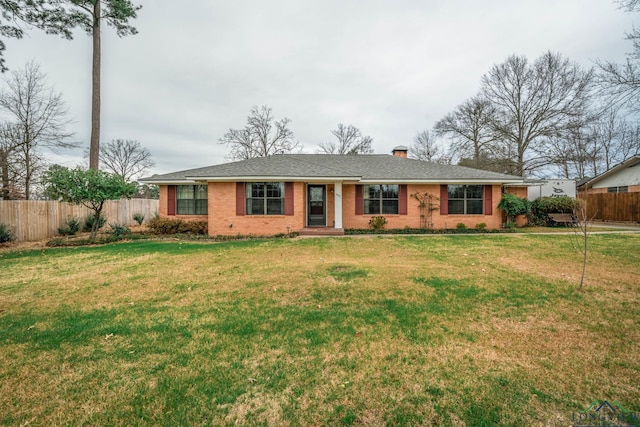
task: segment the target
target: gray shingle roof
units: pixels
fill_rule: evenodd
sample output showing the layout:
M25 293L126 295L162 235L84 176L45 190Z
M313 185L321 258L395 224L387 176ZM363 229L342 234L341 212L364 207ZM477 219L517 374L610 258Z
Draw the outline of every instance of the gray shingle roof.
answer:
M493 172L452 165L444 165L388 155L342 155L320 154L283 154L187 170L149 177L140 180L149 183L165 183L201 180L206 181L219 181L230 180L237 181L257 179L288 179L292 180L331 179L363 181L432 182L520 182L523 178Z

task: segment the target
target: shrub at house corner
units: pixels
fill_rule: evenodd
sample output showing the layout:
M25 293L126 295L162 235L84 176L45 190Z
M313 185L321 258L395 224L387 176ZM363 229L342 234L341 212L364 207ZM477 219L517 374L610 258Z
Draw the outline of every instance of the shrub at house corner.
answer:
M506 193L502 198L497 207L502 210L507 214L508 223L514 224L517 216L527 214L530 210L530 205L528 200L524 198L520 198L514 195Z
M85 206L92 211L95 218L99 218L105 201L131 197L136 191L136 185L124 182L119 176L96 170L87 170L80 168L70 169L56 165L54 165L45 173L43 181L45 188L45 194L52 199ZM90 236L91 240L96 237L98 221L94 221Z

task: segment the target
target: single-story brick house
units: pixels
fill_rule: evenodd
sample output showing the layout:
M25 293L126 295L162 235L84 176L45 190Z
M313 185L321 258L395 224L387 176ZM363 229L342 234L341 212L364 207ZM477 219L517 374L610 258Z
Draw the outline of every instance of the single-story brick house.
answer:
M523 182L520 177L450 165L441 165L407 158L407 147L399 146L389 155L282 154L176 172L144 178L141 182L160 185L160 216L204 220L208 221L209 235L271 235L290 232L331 231L340 235L345 228L367 228L371 217L381 215L387 219L387 228L421 227L421 212L418 201L411 196L416 193L430 193L439 199L431 218L434 228L455 228L459 222L471 228L482 222L492 230L502 226L502 212L497 209L505 185Z
M608 193L617 193L640 192L640 155L636 155L613 167L601 174L591 179L581 183L578 187L578 190L589 194Z

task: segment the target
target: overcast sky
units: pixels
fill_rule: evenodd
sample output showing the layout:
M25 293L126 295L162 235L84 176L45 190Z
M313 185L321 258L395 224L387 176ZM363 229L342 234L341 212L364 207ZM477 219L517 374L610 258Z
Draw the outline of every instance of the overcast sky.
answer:
M640 16L619 10L613 0L457 0L278 0L191 1L158 0L137 2L144 5L134 23L140 34L119 39L111 28L103 28L102 115L101 141L132 138L151 150L156 165L149 174L175 171L225 162L226 147L217 142L229 128L243 128L251 106L269 105L276 119L291 118L291 128L307 153L315 152L318 143L332 141L331 131L337 123L352 124L374 138L374 152L387 154L396 145L410 145L417 131L431 128L437 120L478 91L482 75L512 54L525 55L532 60L548 50L560 53L588 68L597 58L622 61L632 45L623 36ZM86 149L90 137L91 45L90 37L79 31L72 42L31 29L24 39L7 41L6 64L14 71L33 58L47 75L47 83L62 93L68 107L76 140ZM82 149L55 157L55 161L72 167L82 161Z

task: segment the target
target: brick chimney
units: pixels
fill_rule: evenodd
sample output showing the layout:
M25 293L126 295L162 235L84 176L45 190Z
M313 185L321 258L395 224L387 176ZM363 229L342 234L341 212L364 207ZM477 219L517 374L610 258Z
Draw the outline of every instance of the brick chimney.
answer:
M405 158L407 158L408 148L405 146L400 145L395 147L394 147L392 151L393 156Z

